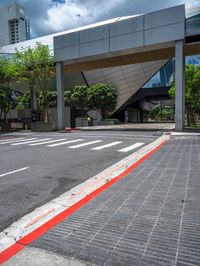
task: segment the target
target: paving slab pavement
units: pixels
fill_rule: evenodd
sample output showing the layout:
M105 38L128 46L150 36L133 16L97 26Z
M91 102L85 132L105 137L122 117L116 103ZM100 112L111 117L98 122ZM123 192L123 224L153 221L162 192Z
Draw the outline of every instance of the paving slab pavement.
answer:
M30 266L35 265L139 265L200 265L200 148L200 136L177 137L172 137L170 141L125 177L107 189L69 217L58 224L9 260L4 265Z
M174 130L175 126L175 124L173 123L128 123L128 124L110 125L91 126L87 127L81 127L80 129L83 131L103 131L107 130L120 131L154 131L156 130L161 131Z

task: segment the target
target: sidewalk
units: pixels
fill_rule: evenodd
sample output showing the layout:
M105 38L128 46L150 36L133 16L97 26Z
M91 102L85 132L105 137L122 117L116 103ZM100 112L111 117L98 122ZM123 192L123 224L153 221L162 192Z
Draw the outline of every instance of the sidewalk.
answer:
M113 130L134 131L142 131L142 130L146 131L150 131L161 130L161 131L168 130L173 130L175 126L175 124L173 123L130 123L128 124L111 125L97 126L83 127L79 128L84 131L98 131L103 130L101 131L108 130Z
M69 217L55 226L8 261L4 265L32 266L39 265L78 265L112 265L116 266L129 265L167 265L200 265L200 136L174 136L168 143L152 155L129 174L107 189Z

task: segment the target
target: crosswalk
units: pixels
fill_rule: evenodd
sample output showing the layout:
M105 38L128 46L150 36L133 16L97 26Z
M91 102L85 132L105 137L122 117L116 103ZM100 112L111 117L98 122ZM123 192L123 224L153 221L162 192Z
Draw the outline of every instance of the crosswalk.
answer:
M85 147L90 149L91 150L96 151L105 150L111 148L116 147L118 153L119 152L124 153L132 151L144 145L145 143L140 142L128 144L123 141L112 141L108 142L108 140L100 140L102 139L92 140L88 141L88 140L83 138L77 139L72 139L62 138L58 139L46 138L39 138L35 137L31 138L21 137L22 138L18 138L10 139L0 140L0 145L22 146L30 146L32 147L37 146L41 146L43 145L49 148L54 148L58 147L63 146L70 149L81 149Z
M112 142L108 144L107 144L97 147L92 148L92 150L100 150L110 147L117 145L123 142L119 141L114 141L116 142Z

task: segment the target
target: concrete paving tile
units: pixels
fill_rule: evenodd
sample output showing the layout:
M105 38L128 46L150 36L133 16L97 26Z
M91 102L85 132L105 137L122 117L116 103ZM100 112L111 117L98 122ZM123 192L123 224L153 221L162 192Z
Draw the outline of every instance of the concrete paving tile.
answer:
M197 265L199 258L200 234L198 233L200 226L200 197L198 184L200 184L199 175L199 168L200 162L198 158L200 143L200 137L195 145L191 145L191 139L184 139L180 141L172 140L160 150L154 154L137 169L137 171L132 171L129 175L97 197L88 204L73 215L55 227L57 229L52 229L52 233L47 233L40 239L31 244L31 246L37 246L43 249L53 249L57 243L57 248L56 252L75 258L86 263L96 263L96 265L141 265L158 265L162 266L179 265ZM51 242L53 237L55 237L54 242ZM70 236L66 236L70 232L72 232ZM63 233L65 237L63 241Z

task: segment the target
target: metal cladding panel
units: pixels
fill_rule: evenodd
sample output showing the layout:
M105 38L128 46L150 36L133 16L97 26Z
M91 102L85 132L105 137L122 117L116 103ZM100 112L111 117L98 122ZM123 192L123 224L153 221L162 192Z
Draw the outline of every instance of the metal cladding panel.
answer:
M59 49L59 53L57 55L57 62L60 62L58 61L62 62L63 57L67 57L69 61L71 59L79 58L80 54L79 45L75 45L73 46L62 48Z
M111 37L110 40L110 52L114 52L122 50L137 48L143 46L144 40L143 31L139 31L141 32L134 32L127 34L120 35Z
M143 31L144 26L143 21L143 15L136 17L114 23L110 25L110 37L118 36L121 35L128 34L136 32Z
M144 15L144 45L149 45L161 43L168 42L185 38L185 9L184 5L180 5L175 7L169 8Z
M71 34L68 34L62 35L57 38L54 38L54 49L58 49L61 48L74 46L79 45L80 39L80 34L79 32L75 32Z
M97 40L92 42L84 43L80 44L80 57L86 57L88 56L102 54L107 53L107 52L109 49L109 43L108 39L100 39L102 40Z
M179 5L181 6L177 6L154 12L144 15L144 30L156 28L172 24L181 23L179 22L185 23L185 10L184 5Z
M184 5L182 5L150 13L145 15L141 15L133 17L127 17L122 20L118 19L109 23L102 23L77 31L54 37L54 53L56 62L63 61L67 64L69 60L69 64L91 60L101 59L118 55L147 51L147 49L151 50L157 48L161 49L165 47L166 43L170 44L172 48L174 45L174 41L186 38L185 37L185 10ZM79 53L70 50L72 46L78 46Z
M148 46L149 45L160 43L168 42L185 38L185 30L184 23L181 22L181 23L164 26L152 29L145 30L144 33L144 45Z
M113 84L113 86L117 89L118 95L118 101L116 110L119 108L133 95L154 75L160 70L160 68L166 64L167 60L160 60L162 61L157 61L140 64L129 65L125 66L109 68L106 68L98 70L86 71L84 72L87 82L91 85L96 83L100 83L104 82Z
M108 38L109 38L109 26L107 25L99 27L98 27L85 30L81 31L80 32L80 44L94 41L101 40Z

